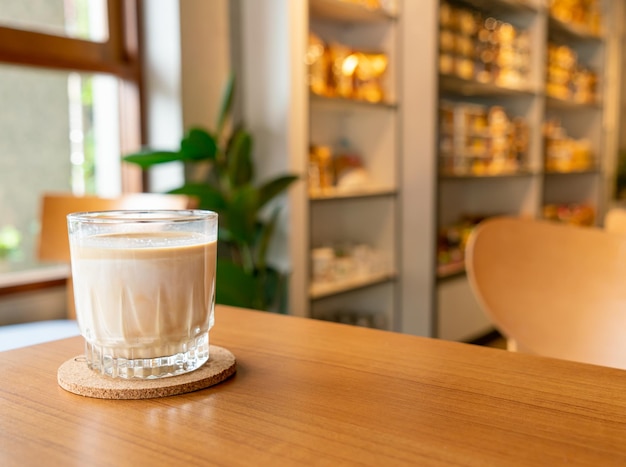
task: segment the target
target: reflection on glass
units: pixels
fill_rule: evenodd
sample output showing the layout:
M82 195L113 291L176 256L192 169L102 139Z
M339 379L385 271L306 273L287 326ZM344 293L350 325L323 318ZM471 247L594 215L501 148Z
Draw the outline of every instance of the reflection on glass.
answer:
M99 42L105 42L108 38L107 0L0 0L0 26L33 31L62 36Z
M12 230L3 230L7 225L17 229L21 241L18 249L13 248L11 258L32 258L37 234L40 196L44 192L73 192L77 194L96 194L104 196L114 196L121 193L118 103L118 82L116 77L99 74L81 74L5 65L0 67L0 100L3 104L0 114L0 231L11 233L10 240L16 238Z

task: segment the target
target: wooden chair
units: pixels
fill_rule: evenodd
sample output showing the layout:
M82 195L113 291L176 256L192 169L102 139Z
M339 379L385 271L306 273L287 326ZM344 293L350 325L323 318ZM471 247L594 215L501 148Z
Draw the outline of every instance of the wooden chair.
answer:
M606 212L604 219L604 229L610 232L622 233L626 233L626 209L622 208L611 208Z
M466 258L466 267L471 286L486 313L503 335L517 344L519 350L546 356L626 369L626 236L607 232L600 229L578 227L537 220L512 218L493 218L483 222L475 229L468 242Z
M150 194L144 193L128 194L115 198L105 198L93 196L76 196L64 193L47 193L42 196L40 211L40 217L41 227L38 245L38 260L70 263L70 255L66 216L73 212L130 209L186 209L195 206L194 200L183 195ZM74 320L75 316L72 280L70 275L67 282L68 304L68 317Z

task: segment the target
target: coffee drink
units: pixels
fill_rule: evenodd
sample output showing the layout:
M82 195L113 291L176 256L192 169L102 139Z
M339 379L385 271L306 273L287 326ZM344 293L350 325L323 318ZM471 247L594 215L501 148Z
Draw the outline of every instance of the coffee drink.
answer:
M68 215L74 296L79 327L86 342L86 359L89 367L105 375L124 378L157 378L184 373L201 367L209 358L209 331L212 326L215 291L217 215L208 211L118 211L98 213L80 213Z

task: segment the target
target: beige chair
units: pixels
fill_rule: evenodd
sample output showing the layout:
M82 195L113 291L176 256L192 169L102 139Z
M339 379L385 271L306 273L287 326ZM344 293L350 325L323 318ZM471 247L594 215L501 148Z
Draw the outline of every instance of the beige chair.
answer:
M194 200L184 195L149 194L145 193L128 194L115 198L105 198L93 196L76 196L64 193L45 193L41 199L40 214L41 227L38 245L38 260L70 263L70 256L66 217L68 213L77 212L128 209L186 209L195 206ZM70 276L67 283L68 301L68 318L75 318L72 281Z
M546 356L626 369L626 236L607 232L600 229L578 227L537 220L499 217L487 220L480 224L471 235L467 246L466 267L471 286L484 310L504 336L516 343L519 350Z

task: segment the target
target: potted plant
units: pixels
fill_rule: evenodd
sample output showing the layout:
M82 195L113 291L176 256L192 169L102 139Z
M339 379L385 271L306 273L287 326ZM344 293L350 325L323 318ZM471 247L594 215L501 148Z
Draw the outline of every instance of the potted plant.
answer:
M188 130L181 141L179 150L173 151L144 148L139 152L127 155L123 159L146 170L155 165L177 161L185 165L185 180L183 185L169 192L192 196L198 199L198 208L212 210L219 214L219 223L216 298L217 303L258 309L282 311L286 280L283 274L267 263L267 251L277 223L280 207L275 207L269 215L261 216L262 210L267 209L268 203L287 189L298 177L292 174L284 174L263 183L255 183L255 167L252 157L253 138L243 125L234 125L232 131L227 132L227 123L230 118L234 91L234 80L231 76L225 89L215 131L195 127Z

